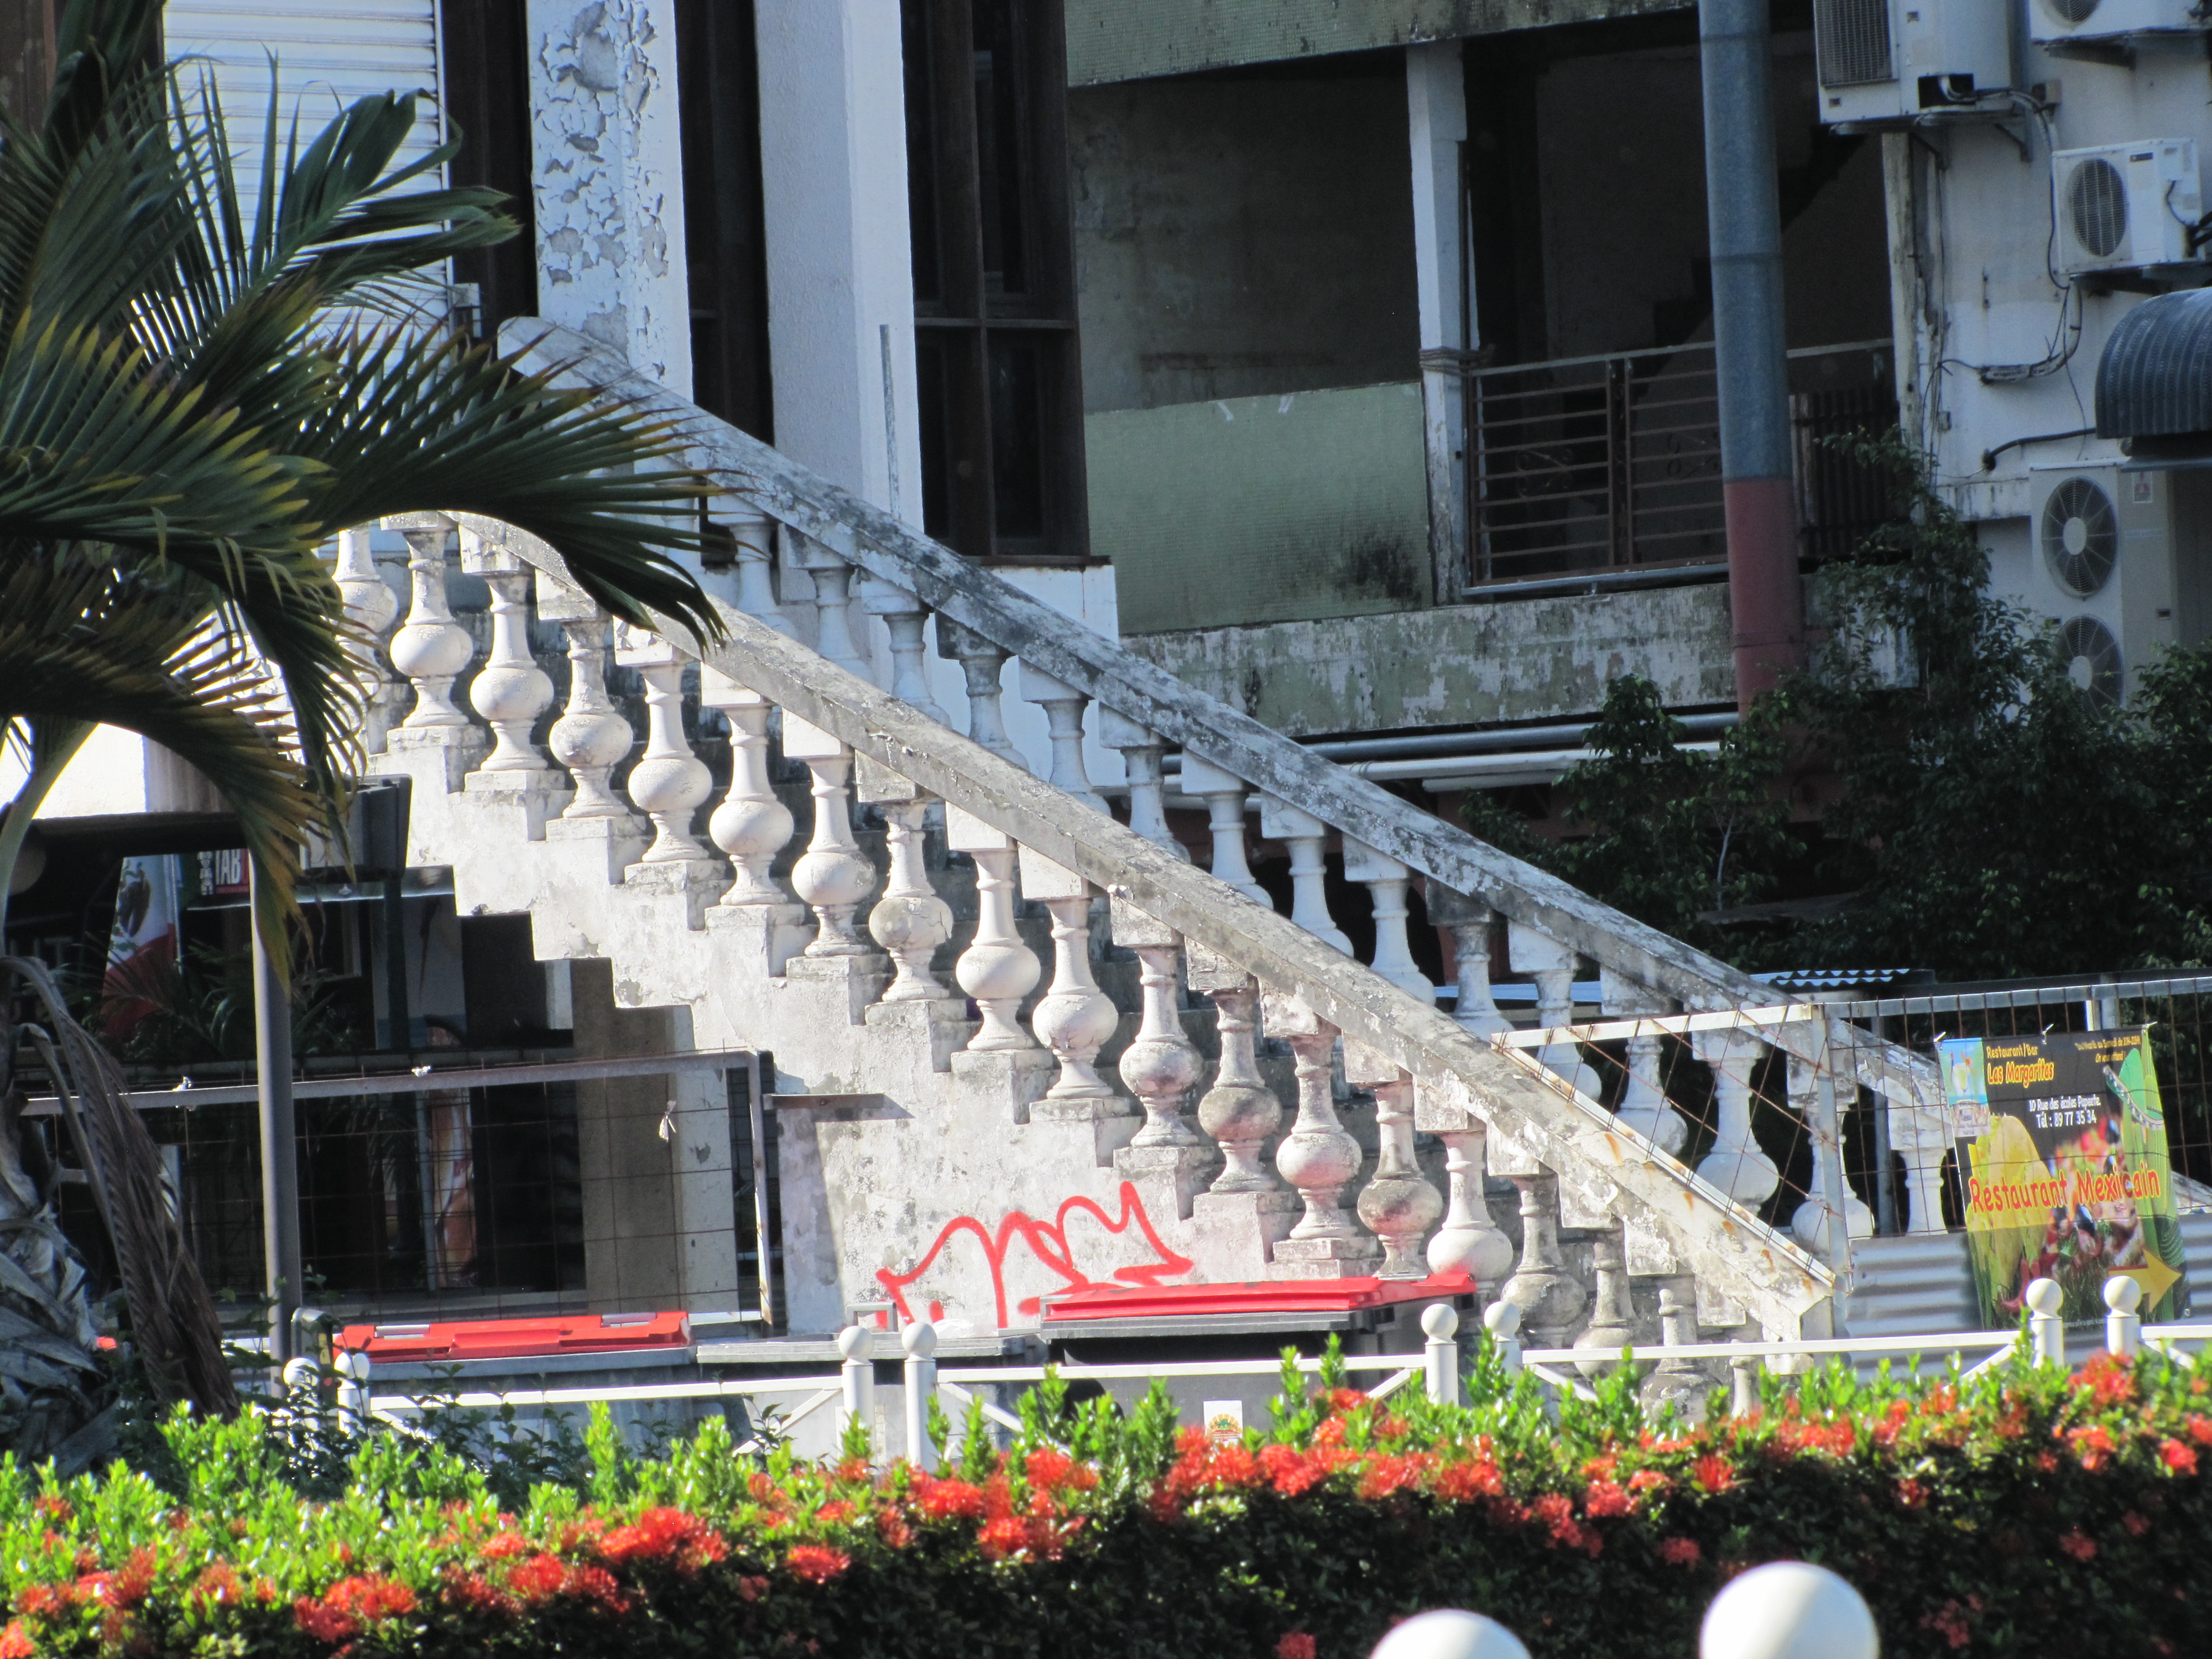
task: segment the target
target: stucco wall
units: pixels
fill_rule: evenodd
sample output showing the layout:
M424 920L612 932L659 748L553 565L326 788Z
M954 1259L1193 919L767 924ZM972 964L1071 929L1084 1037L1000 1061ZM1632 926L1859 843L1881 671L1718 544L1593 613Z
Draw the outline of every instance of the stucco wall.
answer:
M1630 672L1652 678L1675 708L1734 703L1727 586L1711 584L1606 595L1565 597L1412 612L1152 634L1125 638L1126 644L1180 677L1282 732L1297 736L1573 717L1595 712L1610 680Z

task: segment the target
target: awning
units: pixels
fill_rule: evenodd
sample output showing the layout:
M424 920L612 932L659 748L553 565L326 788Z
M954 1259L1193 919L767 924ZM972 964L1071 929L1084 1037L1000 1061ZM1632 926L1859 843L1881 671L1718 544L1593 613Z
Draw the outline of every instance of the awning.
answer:
M2100 360L2095 386L2096 431L2100 437L2130 440L2130 469L2212 465L2212 289L2193 289L2158 295L2140 303L2122 318L2109 337Z

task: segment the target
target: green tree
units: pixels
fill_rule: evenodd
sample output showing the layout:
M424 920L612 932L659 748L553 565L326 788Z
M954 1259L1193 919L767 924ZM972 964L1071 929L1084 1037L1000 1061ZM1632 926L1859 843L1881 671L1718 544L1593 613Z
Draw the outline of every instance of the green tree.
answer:
M401 94L362 100L310 136L270 98L249 191L210 81L157 61L159 0L70 0L59 23L57 82L43 112L0 112L0 724L29 769L0 829L0 908L33 813L98 723L142 732L193 764L223 793L267 882L256 923L280 960L300 840L313 825L335 826L356 762L358 703L341 597L318 550L336 531L409 510L474 511L520 526L557 547L578 583L614 614L644 623L655 610L716 635L711 607L673 555L691 544L674 524L705 485L680 465L675 434L520 372L489 349L453 337L428 304L427 274L452 253L514 235L495 191L419 187L459 147L397 165L417 100ZM24 1018L0 1041L0 1097L29 1063L58 1085L118 1252L137 1346L161 1386L212 1409L234 1405L205 1292L161 1199L151 1142L120 1097L114 1065L71 1019L39 964L11 960ZM0 1431L33 1454L62 1443L89 1408L80 1272L56 1242L46 1184L20 1155L13 1121L0 1125L0 1222L17 1275L0 1270Z

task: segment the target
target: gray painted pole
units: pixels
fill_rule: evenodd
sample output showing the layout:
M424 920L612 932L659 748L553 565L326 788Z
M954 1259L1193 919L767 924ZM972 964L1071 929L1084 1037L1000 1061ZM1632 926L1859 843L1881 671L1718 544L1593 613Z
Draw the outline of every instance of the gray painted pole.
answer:
M292 1315L300 1304L303 1289L289 987L276 973L262 939L258 915L264 878L257 861L249 860L251 902L249 906L256 1039L256 1071L260 1134L265 1272L272 1303L270 1328L272 1358L279 1361L290 1358L293 1343Z
M1707 192L1723 474L1739 705L1743 707L1804 659L1802 600L1799 579L1783 294L1782 248L1771 106L1768 0L1698 0Z

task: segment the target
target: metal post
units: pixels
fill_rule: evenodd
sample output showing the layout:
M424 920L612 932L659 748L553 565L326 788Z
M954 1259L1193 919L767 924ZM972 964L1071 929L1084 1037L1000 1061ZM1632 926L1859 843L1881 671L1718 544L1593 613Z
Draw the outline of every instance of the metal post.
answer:
M1782 247L1771 94L1771 53L1767 0L1698 0L1710 248L1713 284L1717 382L1738 702L1741 708L1804 660L1803 608L1799 577L1783 292Z
M839 1425L841 1431L856 1421L866 1428L873 1424L873 1370L871 1333L863 1326L855 1324L841 1330L836 1343L842 1358L842 1397Z
M2058 1283L2047 1278L2033 1280L2025 1291L2025 1300L2030 1310L2030 1335L2032 1352L2036 1364L2064 1365L2066 1359L2065 1334L2063 1316L2063 1292Z
M1438 1302L1424 1310L1420 1322L1425 1337L1425 1388L1430 1401L1455 1407L1460 1403L1459 1349L1456 1336L1460 1316L1449 1303Z
M2103 1298L2108 1309L2106 1322L2106 1348L2114 1355L2131 1360L2140 1352L2142 1341L2142 1318L2138 1311L2143 1293L2140 1281L2127 1274L2117 1273L2108 1278L2103 1288Z
M260 1135L265 1277L272 1304L270 1328L271 1358L279 1361L291 1357L292 1316L300 1302L303 1282L300 1225L295 1121L291 1090L293 1072L289 988L276 973L262 937L260 917L265 878L256 860L249 859L249 917L255 1014L257 1083Z
M904 1351L903 1400L907 1459L915 1468L927 1473L935 1470L937 1451L928 1434L928 1407L937 1392L936 1335L933 1325L926 1320L908 1325L900 1334Z

